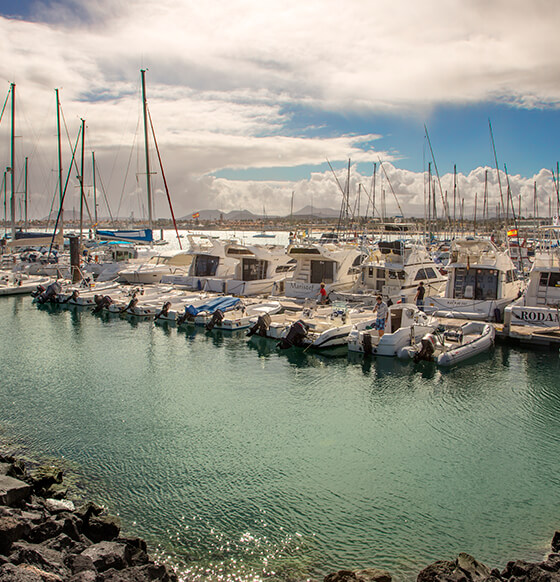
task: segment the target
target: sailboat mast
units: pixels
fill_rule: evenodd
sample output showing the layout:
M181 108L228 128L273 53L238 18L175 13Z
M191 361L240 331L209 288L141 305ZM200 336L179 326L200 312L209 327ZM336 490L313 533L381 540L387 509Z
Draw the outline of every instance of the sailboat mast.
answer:
M28 225L28 157L25 157L24 174L24 229L27 233Z
M79 237L80 251L81 249L83 233L83 214L84 192L84 166L85 144L85 119L81 119L82 124L81 155L80 180L80 222Z
M16 225L15 188L15 87L16 87L15 83L11 83L12 100L11 103L11 158L10 162L11 166L11 187L10 210L11 217L12 241L15 241Z
M57 137L58 159L58 173L59 195L59 199L60 209L59 213L60 221L60 227L61 233L63 230L63 201L64 195L62 181L62 157L61 134L60 107L61 108L59 97L59 93L58 89L55 89L56 98L57 118Z
M153 230L152 202L151 181L150 160L149 155L148 132L147 107L145 80L145 70L141 69L142 93L143 113L144 127L145 149L146 170L147 188L148 218L149 222L149 229Z
M94 219L95 225L97 228L98 220L97 206L96 185L96 178L95 157L95 153L96 152L92 151L92 165L93 185L94 207Z

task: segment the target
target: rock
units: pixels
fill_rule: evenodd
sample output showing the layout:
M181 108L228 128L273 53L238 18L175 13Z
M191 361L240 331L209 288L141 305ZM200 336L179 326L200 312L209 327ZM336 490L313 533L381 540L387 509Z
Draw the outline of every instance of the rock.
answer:
M468 575L468 578L474 582L478 582L485 580L491 576L491 570L486 566L468 554L464 553L459 553L456 563L458 567Z
M458 568L456 562L446 561L438 561L424 568L418 575L417 582L443 582L447 581L452 582L469 582L466 574Z
M329 575L324 578L324 582L392 582L392 577L390 573L384 570L373 568L369 569L355 570L354 571L346 570L341 570L335 573Z
M43 466L36 469L33 473L28 476L35 492L40 495L44 494L52 485L62 483L63 477L63 471L53 466Z
M12 553L9 557L11 562L16 565L23 564L34 566L41 570L59 576L64 580L70 572L63 562L63 556L61 552L46 547L42 545L32 544L24 542L17 542L13 544Z
M93 542L96 543L103 541L111 541L118 537L120 530L117 519L111 516L91 516L86 522L84 519L83 534Z
M101 572L111 569L121 570L126 566L130 565L131 549L127 544L111 541L104 541L93 545L83 551L81 555L91 558L97 570Z
M71 512L75 511L75 507L73 502L69 500L63 500L59 499L47 498L45 501L45 508L51 513L57 513L65 511Z
M13 505L26 498L31 494L31 486L24 482L9 476L2 475L0 478L0 505Z
M3 516L5 517L0 517L0 553L5 554L10 550L12 543L20 539L25 535L29 528L25 523L12 517Z
M98 582L98 576L96 572L92 570L87 570L78 573L69 578L67 582Z
M63 531L63 524L51 518L49 518L38 525L32 528L27 536L28 541L37 544L41 543L49 539L57 537Z
M77 555L70 555L65 558L65 563L70 569L73 574L76 574L81 572L90 570L96 572L95 566L91 557L82 553Z
M162 565L157 565L153 563L145 566L129 568L125 570L118 571L114 569L109 570L103 574L101 580L104 582L149 582L153 581L168 582L178 582L177 576L168 566Z
M4 462L0 462L0 476L7 476L11 467L11 463Z
M553 553L560 553L560 531L556 531L554 534L552 541L551 548Z
M542 568L551 572L560 572L560 553L550 553L547 558L546 561L541 564Z
M41 575L41 571L35 567L24 564L18 565L9 563L0 566L0 579L4 582L44 582L44 579ZM58 580L62 580L59 577Z

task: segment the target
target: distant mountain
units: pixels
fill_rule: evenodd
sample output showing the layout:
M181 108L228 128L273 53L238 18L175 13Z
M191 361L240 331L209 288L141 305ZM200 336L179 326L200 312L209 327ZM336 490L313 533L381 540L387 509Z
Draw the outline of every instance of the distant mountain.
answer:
M337 218L341 211L328 208L319 208L308 205L298 211L294 212L294 216L303 217L330 218Z

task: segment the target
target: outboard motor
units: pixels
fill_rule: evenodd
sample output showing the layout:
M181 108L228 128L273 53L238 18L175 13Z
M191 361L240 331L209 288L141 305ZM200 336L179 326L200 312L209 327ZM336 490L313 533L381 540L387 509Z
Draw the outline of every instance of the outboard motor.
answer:
M48 302L53 302L58 294L61 292L62 288L60 284L56 281L48 286L41 294L37 296L37 302L40 304L44 304Z
M306 337L308 333L309 327L304 321L299 320L293 323L285 337L277 344L280 349L287 349L293 346L302 346L302 340Z
M138 299L136 298L136 294L134 294L128 305L120 310L120 313L124 313L128 311L129 309L133 309L137 304L138 303Z
M265 337L268 330L270 326L271 321L271 317L269 313L264 314L259 316L254 326L250 328L248 332L247 331L247 336L250 337L256 334L260 336Z
M188 306L186 306L183 315L179 316L177 319L177 325L181 325L185 323L187 321L191 321L193 320L193 316L189 313L188 308Z
M34 298L38 297L40 295L45 291L45 287L42 285L38 285L35 291L32 292L31 295Z
M71 295L70 295L61 302L65 304L73 300L77 300L78 296L79 296L79 292L78 290L74 290Z
M171 302L167 301L163 306L161 310L156 314L155 319L156 320L157 320L161 317L167 317L169 313L169 310L171 306Z
M224 313L221 309L216 309L216 310L213 314L211 319L205 326L206 330L211 331L216 325L220 325L222 322L224 317Z
M92 311L93 315L99 313L104 309L108 308L113 302L110 296L95 295L94 300L96 304Z
M413 361L417 363L422 360L429 361L433 361L433 355L435 351L436 339L433 334L426 334L421 340L421 348L418 353L414 356Z

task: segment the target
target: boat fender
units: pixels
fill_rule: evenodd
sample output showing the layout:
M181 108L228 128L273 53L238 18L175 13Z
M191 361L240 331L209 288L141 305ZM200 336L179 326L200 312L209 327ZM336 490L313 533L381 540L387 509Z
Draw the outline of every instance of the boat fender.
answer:
M161 310L156 314L155 319L156 320L157 320L161 317L167 317L171 306L171 302L167 301L163 305Z
M415 363L417 363L422 360L429 361L433 361L433 355L435 351L436 339L433 334L426 334L421 340L421 346L420 350L416 353L413 359Z
M256 334L264 337L270 326L271 321L271 317L269 313L264 314L259 316L254 326L250 328L246 335L249 337Z
M224 312L219 309L215 309L217 310L213 313L212 317L209 322L205 325L206 330L211 331L216 325L220 325L222 323L224 316Z
M277 345L280 349L287 349L293 346L302 346L302 340L306 337L308 333L309 327L304 321L298 320L292 324L288 331L286 335Z

